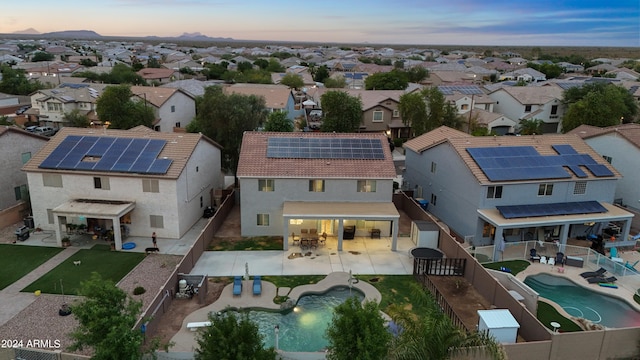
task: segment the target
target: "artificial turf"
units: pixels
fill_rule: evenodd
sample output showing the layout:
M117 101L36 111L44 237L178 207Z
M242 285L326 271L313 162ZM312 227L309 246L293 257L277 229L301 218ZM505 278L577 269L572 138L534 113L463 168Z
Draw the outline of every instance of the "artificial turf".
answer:
M63 250L63 248L51 247L4 244L0 244L0 290L15 282Z
M109 246L103 245L96 245L90 249L82 249L46 274L22 290L24 292L32 292L39 290L43 293L77 295L82 282L90 278L91 272L96 272L100 274L103 279L108 279L116 283L120 280L136 266L146 255L142 253L131 253L110 251ZM79 265L74 264L75 261L80 261Z

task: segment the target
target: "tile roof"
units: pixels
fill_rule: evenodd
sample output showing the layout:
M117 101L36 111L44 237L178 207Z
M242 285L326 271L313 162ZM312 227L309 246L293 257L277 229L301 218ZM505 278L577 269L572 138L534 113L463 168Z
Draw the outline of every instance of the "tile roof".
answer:
M138 86L131 86L131 92L135 95L139 97L140 99L145 100L156 107L160 108L170 97L182 90L168 87L160 87Z
M632 144L639 148L640 148L640 124L630 123L602 128L588 125L582 125L570 131L569 134L573 134L585 139L605 135L615 134L624 138Z
M149 80L158 79L162 79L171 77L176 71L172 69L162 68L143 68L136 73L145 79Z
M462 132L444 127L441 127L406 142L404 146L418 153L422 152L429 148L446 142L452 147L480 183L492 183L465 149L469 148L511 146L533 146L541 156L558 154L551 145L565 144L570 145L580 154L588 154L599 164L605 165L617 178L621 177L620 173L576 134L553 134L522 136L472 136ZM577 178L572 172L568 172L574 180L599 179L586 170L587 178Z
M64 127L53 137L48 141L38 153L34 155L31 159L21 170L28 172L48 172L74 174L107 174L111 176L164 178L177 179L182 172L197 145L201 140L209 142L216 147L220 148L222 147L202 134L190 133L171 133L157 132L143 126L139 126L129 130L106 130L99 128L86 128ZM146 138L166 140L166 144L157 157L161 158L165 157L173 160L166 174L162 175L145 175L129 173L101 172L95 171L41 169L38 167L62 142L69 135L86 136L111 137L134 138Z
M49 139L48 137L42 136L22 129L15 126L0 126L0 137L6 134L12 133L21 134L19 135L29 136L46 141L50 140Z
M330 133L310 132L306 133L298 132L290 133L268 132L246 132L243 138L237 174L238 177L303 178L324 178L391 179L396 176L393 160L386 135L379 133ZM384 153L384 159L380 160L360 159L312 159L290 158L267 158L267 140L272 137L311 138L355 138L378 139L382 142L382 146Z
M247 84L241 83L223 87L223 91L227 94L255 95L264 97L267 108L276 109L285 109L291 95L291 90L287 86L281 85L257 84Z
M514 87L504 87L495 91L504 91L510 95L519 102L524 105L533 104L545 104L555 99L563 99L563 90L558 87L542 87L520 86L516 86Z

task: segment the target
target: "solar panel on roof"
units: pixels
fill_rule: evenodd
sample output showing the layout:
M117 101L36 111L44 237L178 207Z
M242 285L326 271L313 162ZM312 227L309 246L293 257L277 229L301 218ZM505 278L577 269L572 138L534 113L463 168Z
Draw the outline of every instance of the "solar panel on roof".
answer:
M91 136L72 136L65 138L38 167L42 168L72 170L87 170L111 172L127 172L165 174L172 161L171 159L156 159L166 143L166 140L103 137Z
M269 138L267 142L267 158L298 158L319 159L323 158L330 159L384 159L384 149L381 141L377 139L356 139L334 138Z
M558 155L540 155L533 146L506 146L482 148L466 148L468 152L490 181L497 181L535 180L548 179L557 179L570 178L571 174L564 167L568 167L580 179L588 176L579 166L586 166L596 177L614 176L605 165L598 165L589 154L579 154L569 145L553 145ZM593 170L588 166L594 166Z
M551 216L566 215L586 214L599 213L603 213L608 212L606 208L596 201L587 201L583 202L556 203L546 204L519 205L505 206L496 206L496 208L505 219L531 217Z

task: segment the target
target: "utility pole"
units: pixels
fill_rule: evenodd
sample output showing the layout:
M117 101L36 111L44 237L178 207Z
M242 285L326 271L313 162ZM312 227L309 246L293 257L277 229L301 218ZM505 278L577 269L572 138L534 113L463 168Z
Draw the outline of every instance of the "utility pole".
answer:
M472 112L474 104L474 95L476 94L472 94L471 97L471 103L469 112L468 123L468 132L470 135L471 131L471 128Z

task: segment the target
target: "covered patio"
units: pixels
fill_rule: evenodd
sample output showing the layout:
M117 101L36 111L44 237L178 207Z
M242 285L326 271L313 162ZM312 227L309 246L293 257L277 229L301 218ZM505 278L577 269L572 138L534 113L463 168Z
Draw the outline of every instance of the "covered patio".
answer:
M382 236L391 238L391 251L397 251L397 241L400 215L392 202L299 202L285 201L283 207L283 239L289 239L290 235L298 233L310 223L315 224L319 234L325 233L337 238L337 251L343 251L343 246L345 226L354 226L355 236L375 235L377 231ZM290 241L284 241L283 250L288 250Z
M111 223L111 229L107 229L113 232L113 237L114 245L116 250L122 250L122 243L121 218L131 212L136 206L135 202L108 200L86 199L77 199L63 204L51 210L55 226L56 241L58 246L62 246L62 239L67 230L62 228L62 224L66 227L67 223L77 223L73 220L86 225L87 219L103 219Z

